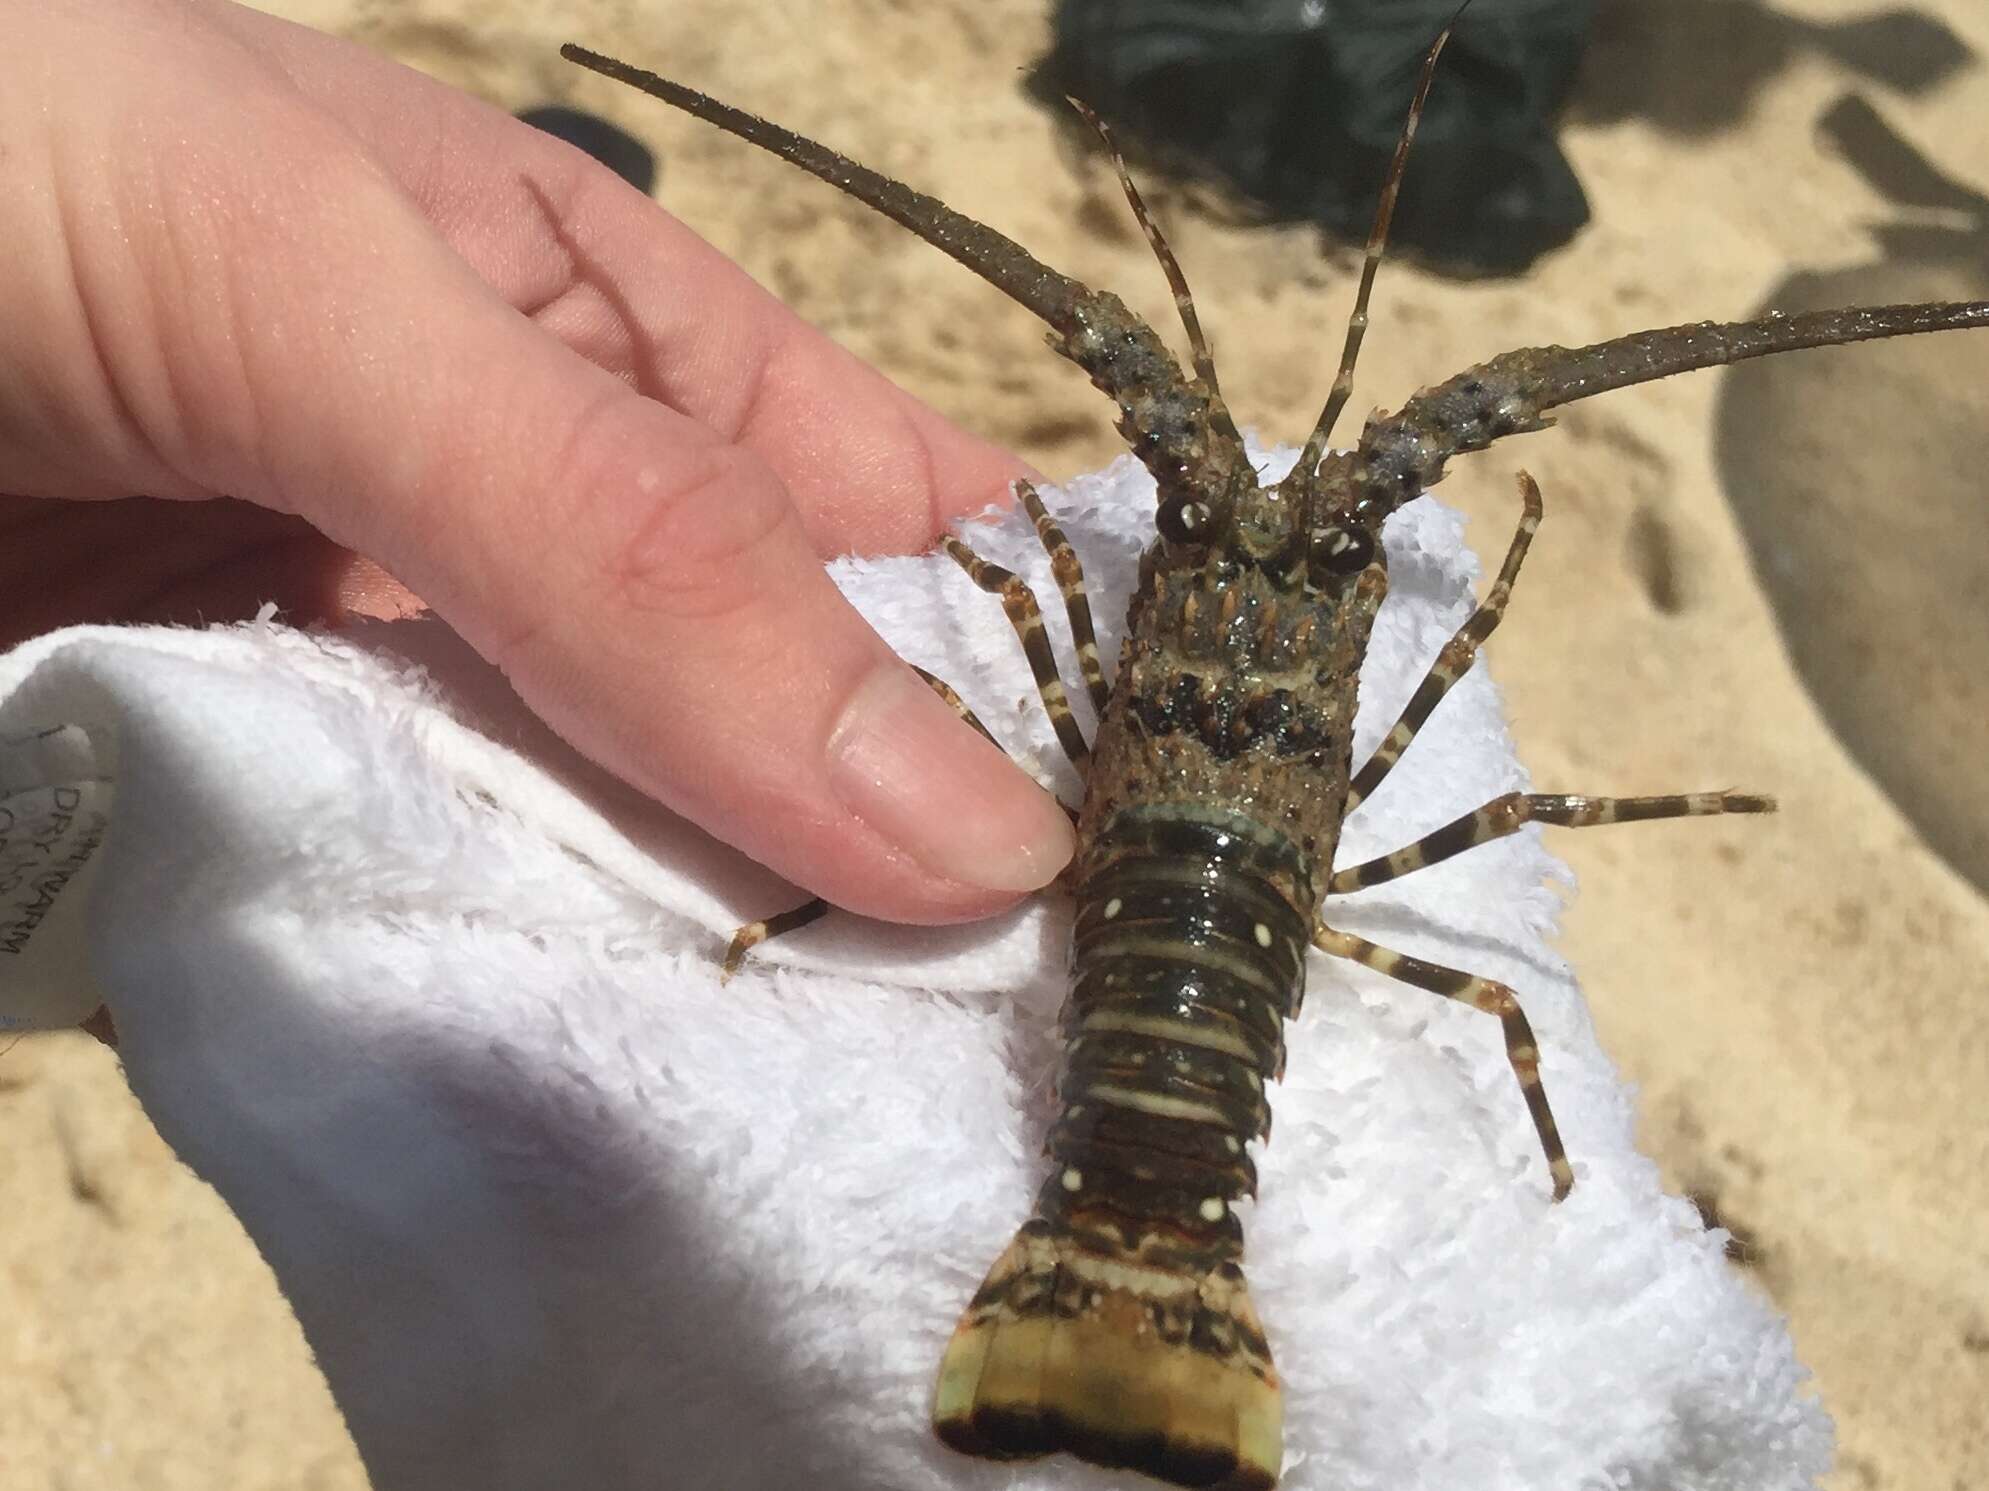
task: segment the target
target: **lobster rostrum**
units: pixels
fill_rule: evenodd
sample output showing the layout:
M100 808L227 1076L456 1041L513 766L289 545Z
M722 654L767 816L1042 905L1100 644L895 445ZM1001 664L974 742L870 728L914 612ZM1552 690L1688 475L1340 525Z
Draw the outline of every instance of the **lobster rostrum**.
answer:
M1099 728L1088 743L1073 717L1035 598L1021 580L949 537L943 545L1014 621L1058 738L1086 781L1076 849L1073 964L1048 1175L1033 1210L969 1303L941 1363L933 1416L938 1435L966 1454L1014 1459L1063 1451L1187 1487L1271 1488L1282 1466L1279 1378L1241 1269L1243 1238L1234 1203L1255 1193L1249 1145L1269 1133L1265 1084L1282 1072L1284 1023L1299 1010L1309 948L1351 960L1497 1016L1559 1201L1575 1179L1539 1078L1540 1048L1511 988L1341 933L1320 918L1321 905L1540 822L1579 826L1655 818L1772 811L1772 798L1729 791L1631 798L1509 793L1383 858L1334 871L1342 821L1382 780L1498 623L1543 508L1538 486L1521 472L1522 519L1488 596L1447 645L1375 753L1354 771L1352 735L1361 667L1388 578L1381 523L1441 479L1451 458L1548 424L1548 410L1612 389L1776 352L1989 323L1989 301L1857 308L1647 331L1577 348L1512 350L1420 392L1394 413L1373 415L1350 452L1327 447L1347 398L1395 197L1447 28L1423 56L1409 112L1383 190L1328 405L1289 475L1262 485L1224 401L1184 278L1099 120L1092 116L1175 296L1191 349L1191 373L1121 300L1057 273L1000 233L810 140L661 77L571 45L562 54L763 147L879 210L975 271L1049 324L1049 342L1118 404L1118 428L1158 484L1154 540L1143 555L1120 660L1109 681L1099 657L1078 559L1034 490L1017 489L1051 557ZM726 959L822 913L816 902L742 930ZM939 680L927 678L976 727L971 711Z

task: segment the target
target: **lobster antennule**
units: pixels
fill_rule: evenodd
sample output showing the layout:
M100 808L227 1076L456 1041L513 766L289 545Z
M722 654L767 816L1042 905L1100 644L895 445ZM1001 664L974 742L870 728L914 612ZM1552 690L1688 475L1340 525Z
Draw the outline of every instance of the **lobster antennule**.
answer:
M1170 287L1191 348L1192 366L1208 391L1210 421L1222 436L1240 444L1241 437L1223 401L1212 353L1200 323L1185 276L1159 224L1153 219L1107 124L1086 102L1067 94L1066 101L1095 131L1116 171L1122 190Z
M957 1326L942 1361L933 1414L936 1433L952 1448L984 1458L1024 1460L1062 1451L1101 1466L1129 1468L1170 1484L1212 1491L1271 1491L1282 1463L1281 1389L1240 1269L1225 1263L1198 1275L1104 1256L1039 1219L1025 1224L996 1263Z
M1419 63L1413 96L1381 189L1367 244L1355 304L1348 320L1341 361L1326 404L1303 449L1296 470L1311 472L1324 456L1335 424L1352 392L1354 370L1368 323L1368 308L1417 127L1426 104L1440 55L1472 0L1464 0L1426 50Z
M647 94L756 145L829 183L888 217L957 260L1061 332L1072 328L1078 303L1090 294L1082 284L1048 267L1007 236L957 212L935 198L858 163L827 146L654 73L568 42L559 49L563 58Z

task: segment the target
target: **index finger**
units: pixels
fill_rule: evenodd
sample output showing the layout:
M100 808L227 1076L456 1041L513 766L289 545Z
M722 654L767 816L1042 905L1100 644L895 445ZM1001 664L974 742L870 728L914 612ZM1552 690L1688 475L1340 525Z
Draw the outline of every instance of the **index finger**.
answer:
M400 189L495 292L590 360L760 457L783 480L817 552L907 552L927 547L953 518L1008 501L1008 485L1026 470L1012 455L952 424L801 319L677 219L580 152L493 107L375 53L256 12L230 9L227 22L237 38L274 65L386 165Z

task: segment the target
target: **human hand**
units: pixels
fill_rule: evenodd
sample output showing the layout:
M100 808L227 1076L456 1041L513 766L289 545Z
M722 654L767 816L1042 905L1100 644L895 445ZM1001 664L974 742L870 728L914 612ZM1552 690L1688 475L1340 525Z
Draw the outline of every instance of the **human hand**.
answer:
M945 922L984 913L1055 876L1073 840L1053 802L930 695L844 602L820 568L826 553L922 549L955 516L997 500L1016 463L956 429L799 321L690 231L578 151L365 49L217 0L0 0L0 196L10 211L10 252L0 271L0 523L0 646L74 621L238 619L270 599L303 621L431 606L506 673L527 703L580 750L720 837L841 906L888 918Z

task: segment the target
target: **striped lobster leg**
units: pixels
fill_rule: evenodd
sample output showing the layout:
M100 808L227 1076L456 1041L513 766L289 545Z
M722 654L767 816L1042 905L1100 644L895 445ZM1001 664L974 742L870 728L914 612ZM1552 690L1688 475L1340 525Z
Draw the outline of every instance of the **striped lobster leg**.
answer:
M1022 645L1042 703L1064 752L1081 774L1088 765L1091 750L1072 712L1067 691L1044 625L1041 609L1030 586L1012 571L984 559L959 538L948 535L940 545L978 587L998 597Z
M1100 656L1082 566L1078 556L1031 482L1018 479L1015 489L1052 563L1052 569L1064 601L1078 664L1095 709L1102 715L1108 701L1109 687Z
M1598 797L1568 794L1507 793L1396 851L1336 872L1329 883L1329 894L1346 894L1382 884L1456 856L1472 848L1511 835L1530 822L1579 827L1684 817L1775 812L1773 796L1722 791L1637 797Z
M1386 948L1351 934L1319 924L1313 929L1313 945L1330 954L1355 961L1398 980L1459 1001L1501 1019L1508 1058L1519 1083L1550 1170L1554 1201L1564 1199L1573 1186L1573 1173L1540 1078L1540 1049L1530 1024L1510 987Z
M1528 472L1517 473L1523 504L1522 516L1497 577L1482 603L1450 639L1379 746L1351 780L1345 811L1350 814L1381 783L1452 686L1469 670L1482 644L1500 624L1521 566L1545 512L1540 489Z
M734 934L722 961L720 977L721 984L736 975L750 952L770 939L801 929L819 920L833 908L828 901L817 897L789 910L740 927ZM974 730L1000 750L1000 744L954 688L933 673L911 664L913 671Z

